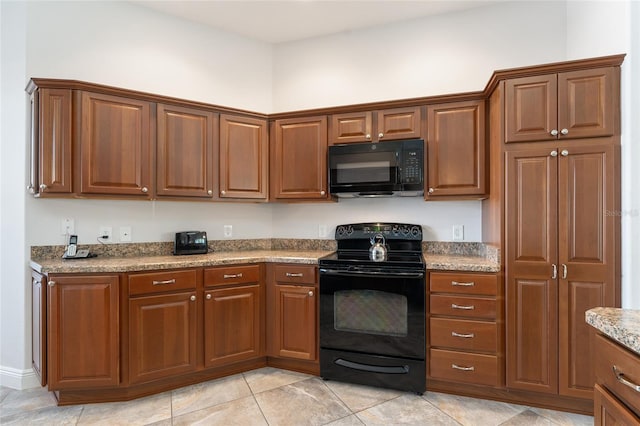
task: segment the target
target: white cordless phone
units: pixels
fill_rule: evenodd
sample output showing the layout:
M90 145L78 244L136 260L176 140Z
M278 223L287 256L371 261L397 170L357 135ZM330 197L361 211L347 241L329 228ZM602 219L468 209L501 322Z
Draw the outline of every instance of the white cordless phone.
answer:
M66 250L65 257L75 257L77 252L77 235L71 235L69 239L69 243Z

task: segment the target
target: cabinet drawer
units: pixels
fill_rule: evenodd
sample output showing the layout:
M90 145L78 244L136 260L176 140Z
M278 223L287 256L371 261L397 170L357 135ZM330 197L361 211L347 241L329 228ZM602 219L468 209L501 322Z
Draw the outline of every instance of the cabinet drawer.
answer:
M430 375L434 378L477 384L493 386L500 386L498 373L499 369L499 365L497 356L491 355L475 354L435 349L431 349L429 355Z
M596 337L596 378L597 382L603 385L639 415L640 415L640 390L635 390L632 386L640 386L640 356L636 355L601 335L599 333ZM618 373L614 372L614 365ZM625 380L627 384L623 383Z
M234 266L205 269L204 272L204 285L207 286L226 285L231 284L254 283L260 281L260 265L244 265L242 266Z
M460 273L430 273L430 288L431 292L459 293L479 295L497 295L497 276L492 274Z
M297 283L306 284L317 284L316 275L316 267L311 265L274 265L274 277L277 282Z
M431 346L444 347L489 352L497 352L497 324L494 322L488 322L456 319L436 318L430 318L430 340Z
M187 270L185 271L180 271L158 272L129 275L129 295L132 296L143 294L147 294L180 290L192 290L196 288L197 280L197 270Z
M437 295L430 295L430 314L477 318L496 319L496 300L492 298L466 297L459 296Z

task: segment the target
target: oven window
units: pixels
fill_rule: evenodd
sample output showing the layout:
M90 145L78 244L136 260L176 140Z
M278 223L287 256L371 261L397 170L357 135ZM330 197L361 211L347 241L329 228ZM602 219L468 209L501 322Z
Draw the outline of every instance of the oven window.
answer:
M342 290L334 292L334 328L338 331L345 331L369 334L374 334L403 337L407 335L408 327L408 313L407 298L403 295L373 290Z

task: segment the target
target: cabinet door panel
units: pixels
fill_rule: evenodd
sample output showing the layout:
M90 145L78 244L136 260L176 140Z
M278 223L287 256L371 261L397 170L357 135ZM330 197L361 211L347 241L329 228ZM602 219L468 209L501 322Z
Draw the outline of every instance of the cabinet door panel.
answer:
M565 137L561 132L559 138L574 138L604 136L613 135L617 125L614 118L618 115L619 99L615 94L614 81L616 80L614 68L601 68L597 69L561 73L558 76L558 130L565 129L569 130Z
M268 189L268 148L267 125L266 120L255 119L228 115L221 115L220 120L220 148L219 163L220 185L220 197L227 198L259 199L266 200Z
M41 89L39 96L39 123L38 127L39 139L38 147L39 159L39 187L34 189L41 194L54 193L72 193L72 140L71 121L72 99L71 90L65 89Z
M262 352L261 337L261 330L260 285L251 285L241 287L207 291L205 295L205 323L204 327L205 335L205 367L212 367L261 356Z
M47 313L46 300L46 283L43 276L32 270L32 365L33 369L39 380L41 386L47 385L47 344L46 317Z
M275 346L275 356L309 360L315 360L317 356L316 317L316 306L315 287L280 285L275 285L275 330L274 334Z
M481 195L485 193L485 141L484 118L484 101L474 101L428 106L427 113L428 134L427 138L428 182L428 189L425 193L427 199L441 195Z
M211 198L213 194L213 149L217 118L215 114L207 111L160 104L157 107L157 195L162 196L174 196Z
M80 193L132 195L150 198L150 151L151 143L150 138L151 108L150 103L127 98L83 92L81 97L82 107L82 121L80 147L81 155L81 176Z
M619 226L619 216L614 213L617 209L614 197L614 148L610 146L593 146L578 148L572 147L568 149L568 155L559 157L559 258L561 279L559 283L559 312L561 320L559 330L560 354L559 366L560 376L560 392L566 395L590 398L595 380L591 328L584 321L585 311L597 306L616 306L616 281L615 248L619 243L615 231Z
M274 187L274 198L279 199L322 199L327 198L327 120L325 116L300 119L277 120L275 124L275 138L272 171L272 176Z
M595 385L594 400L594 426L623 426L640 424L640 418L605 388L599 385Z
M138 383L195 371L196 367L196 339L197 333L195 292L142 297L129 300L129 379L131 383Z
M505 111L506 115L505 126L505 143L531 141L555 140L556 136L551 135L551 131L557 128L557 78L556 74L531 77L527 77L507 80L505 84Z
M377 124L378 134L374 135L374 139L381 141L390 140L416 138L421 138L421 131L422 115L420 107L412 107L408 108L399 108L377 111Z
M118 386L120 378L119 369L120 364L119 341L119 281L118 276L107 275L103 276L53 276L49 277L47 330L49 349L48 368L49 390L107 387Z
M367 142L372 140L372 112L367 111L363 112L339 114L332 115L330 124L329 141L330 145L357 142Z

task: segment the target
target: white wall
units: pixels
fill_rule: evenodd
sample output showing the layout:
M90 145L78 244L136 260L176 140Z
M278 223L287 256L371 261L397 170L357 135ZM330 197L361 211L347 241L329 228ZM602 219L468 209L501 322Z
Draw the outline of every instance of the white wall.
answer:
M640 193L637 188L640 183L640 168L636 167L640 156L640 123L638 119L640 113L640 36L638 24L640 20L640 3L631 1L600 2L586 1L569 1L567 5L567 59L577 59L585 57L623 53L627 54L621 69L621 93L622 115L621 119L622 171L622 300L623 307L640 309L640 287L636 284L640 274L640 265L637 261L640 256ZM632 21L637 25L632 27Z
M26 168L26 97L23 91L29 76L76 79L264 112L268 112L481 90L494 70L565 60L569 50L581 57L615 53L622 35L617 32L602 35L608 41L594 50L586 44L581 52L567 42L568 7L562 2L521 2L507 3L385 27L300 42L271 46L188 23L124 2L0 2L2 25L2 143L0 153L0 213L2 221L0 276L1 305L0 324L0 382L15 387L29 386L30 344L28 246L63 243L58 224L62 217L74 216L81 243L94 241L99 225L132 226L134 241L168 241L177 229L206 229L211 238L221 238L222 224L234 224L234 238L289 237L308 238L316 236L318 224L328 225L330 235L338 223L379 219L415 222L427 226L427 239L450 240L450 225L464 224L466 241L480 241L480 205L479 201L426 203L419 200L348 200L335 204L262 205L258 204L213 204L189 202L143 202L88 200L36 200L25 196ZM589 32L580 28L581 36Z

